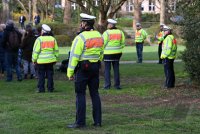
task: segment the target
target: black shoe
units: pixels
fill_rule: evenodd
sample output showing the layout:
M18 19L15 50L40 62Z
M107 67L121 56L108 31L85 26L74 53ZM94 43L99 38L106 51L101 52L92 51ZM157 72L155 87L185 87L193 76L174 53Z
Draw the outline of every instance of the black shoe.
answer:
M24 77L24 79L27 79L27 74L25 74Z
M32 75L31 73L30 79L33 79L34 77L33 73Z
M119 90L123 88L120 87L115 87L115 89Z
M101 123L94 123L93 126L96 127L101 127Z
M22 80L22 78L18 78L18 81L21 82Z
M71 124L66 126L68 127L66 128L84 128L86 126L84 125L75 124Z

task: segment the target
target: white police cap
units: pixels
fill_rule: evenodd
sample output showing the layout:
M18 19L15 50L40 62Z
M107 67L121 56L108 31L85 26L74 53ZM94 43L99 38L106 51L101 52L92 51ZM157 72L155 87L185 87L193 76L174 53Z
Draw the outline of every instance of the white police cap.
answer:
M170 30L172 29L168 26L164 25L163 30L165 31Z
M93 20L97 17L83 13L80 14L81 20Z
M160 26L165 26L165 24L164 23L160 23Z
M42 28L43 32L50 32L51 30L51 28L46 24L42 24Z
M142 25L138 22L137 21L136 26L140 26Z
M113 24L117 24L117 21L112 19L107 19L108 23Z

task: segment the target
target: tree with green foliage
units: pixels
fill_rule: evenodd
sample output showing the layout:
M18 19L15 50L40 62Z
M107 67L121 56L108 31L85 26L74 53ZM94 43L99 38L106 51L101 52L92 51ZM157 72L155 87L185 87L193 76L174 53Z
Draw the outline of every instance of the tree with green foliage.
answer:
M200 83L200 35L200 29L199 31L200 23L200 1L198 0L186 0L188 1L182 0L179 4L179 6L178 11L179 15L183 16L184 19L181 24L183 25L183 34L184 38L186 41L186 49L182 54L182 58L185 63L185 70L189 73L190 77L192 80L197 82Z

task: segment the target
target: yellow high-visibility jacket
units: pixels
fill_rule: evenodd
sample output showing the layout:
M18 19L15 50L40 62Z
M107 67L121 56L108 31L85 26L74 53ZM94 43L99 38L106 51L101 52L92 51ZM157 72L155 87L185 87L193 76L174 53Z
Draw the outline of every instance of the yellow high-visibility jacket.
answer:
M121 30L117 29L110 29L112 30L107 30L103 33L104 43L105 41L104 50L104 54L115 54L122 53L122 49L124 48L125 44L125 38L124 34Z
M168 58L169 59L175 59L176 58L177 50L177 44L175 39L173 35L169 35L164 39L163 44L161 58L162 59Z
M135 35L135 42L140 43L144 42L144 41L147 37L148 36L147 32L143 29L139 29L141 30L136 30Z
M67 76L70 77L74 75L74 71L79 61L89 60L91 62L95 62L102 61L103 57L103 47L104 43L102 35L97 31L93 31L93 30L91 31L85 31L80 34L76 36L72 43L70 54L70 57L67 72Z
M164 39L164 31L160 31L158 35L157 36L158 44L160 44Z
M59 52L57 42L55 38L51 36L41 36L37 38L34 44L32 56L32 62L37 62L39 64L43 64L56 62L58 59Z

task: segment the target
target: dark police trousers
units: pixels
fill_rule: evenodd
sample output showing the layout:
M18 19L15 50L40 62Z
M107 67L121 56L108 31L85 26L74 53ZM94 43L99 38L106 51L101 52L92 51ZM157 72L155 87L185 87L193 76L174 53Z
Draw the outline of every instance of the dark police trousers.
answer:
M159 57L161 57L162 49L162 43L163 42L159 43L158 47L158 51L159 63L162 64L162 59Z
M98 124L97 123L101 124L102 119L101 106L101 101L99 95L98 88L99 90L99 70L100 64L98 63L92 63L89 65L89 69L85 71L86 70L81 69L79 66L75 75L75 83L76 101L76 124L83 125L87 124L86 123L86 99L85 97L86 93L86 87L88 86L92 102L92 111L94 123Z
M119 66L119 61L104 61L105 65L105 83L104 88L108 88L108 90L111 86L110 73L111 68L111 64L112 64L114 72L114 86L115 88L119 88L120 86L120 81Z
M47 82L47 87L49 92L52 92L54 89L53 74L54 73L53 70L53 64L55 63L50 63L46 64L37 64L38 70L38 78L39 76L38 83L38 87L40 92L45 92L45 79L47 76L48 81Z
M143 42L139 43L137 41L136 46L136 48L138 60L137 62L140 63L142 63L143 57Z
M165 60L164 58L164 70L166 79L165 83L165 87L169 88L173 88L175 85L175 79L174 68L173 63L174 65L174 59L170 59L166 58Z

